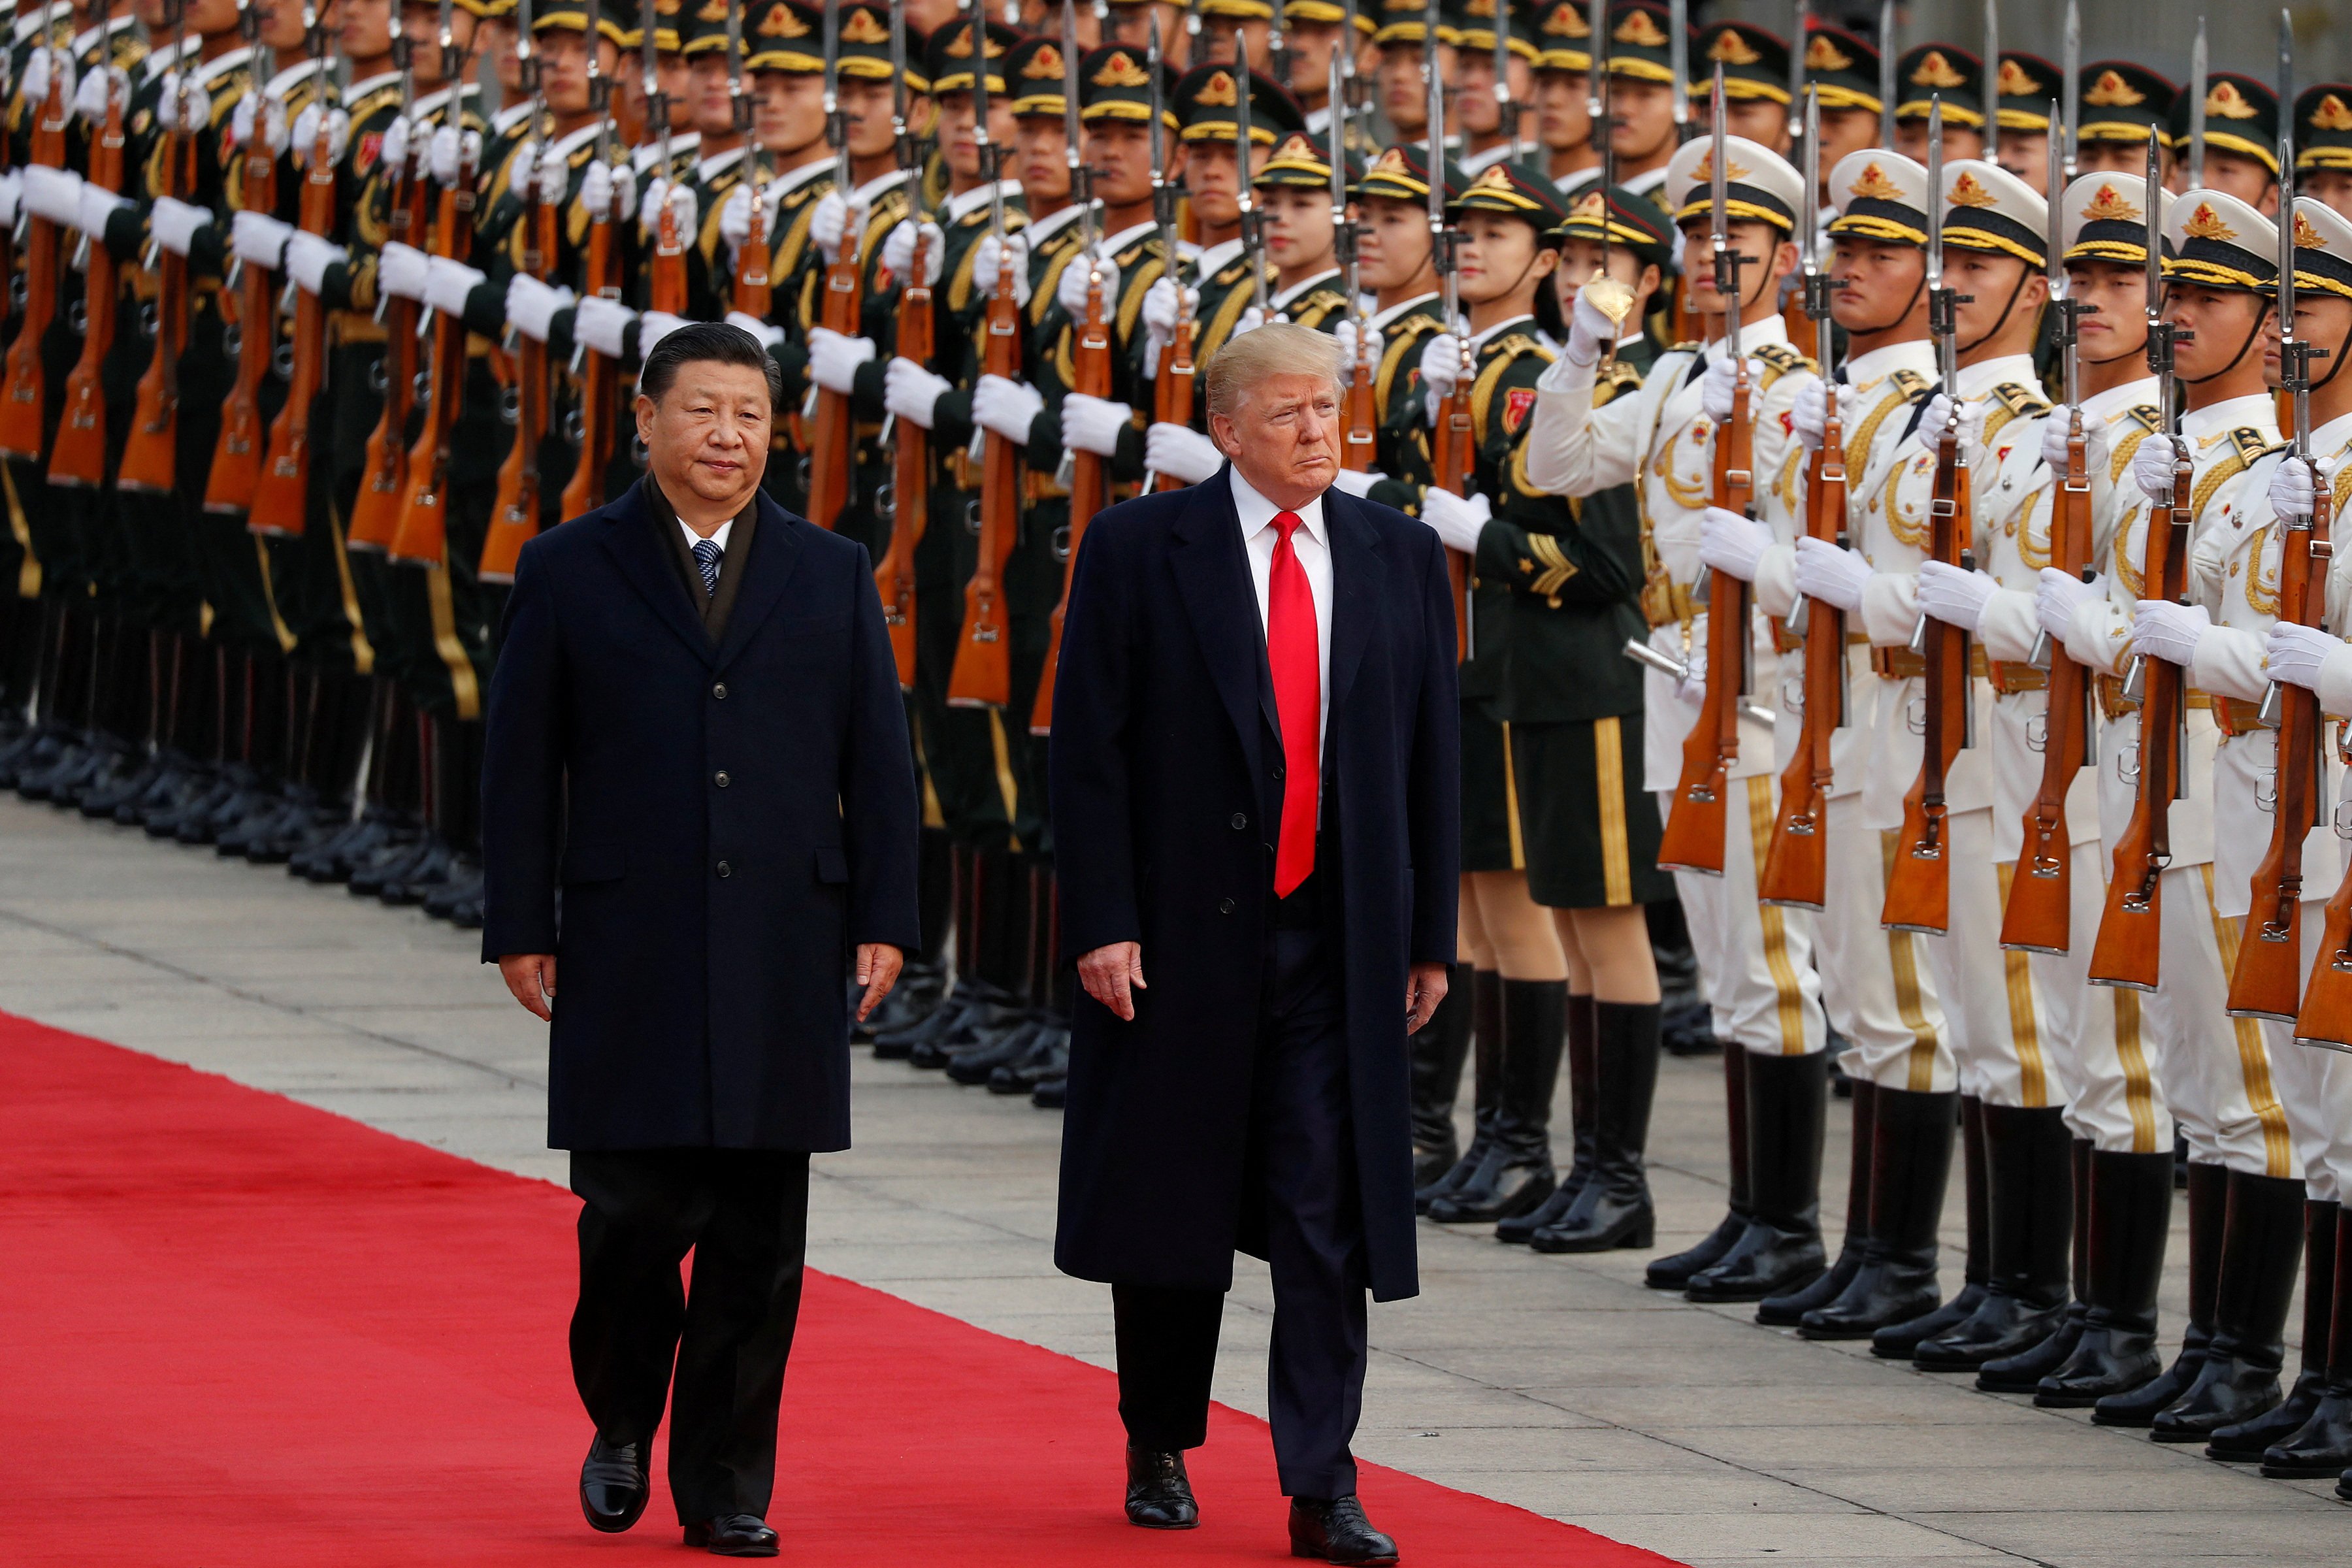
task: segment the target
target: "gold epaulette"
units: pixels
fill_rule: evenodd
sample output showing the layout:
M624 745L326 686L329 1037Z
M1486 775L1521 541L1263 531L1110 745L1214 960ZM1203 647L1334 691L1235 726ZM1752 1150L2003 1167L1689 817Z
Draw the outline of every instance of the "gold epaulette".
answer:
M1524 332L1514 332L1498 341L1489 352L1500 358L1513 359L1530 353L1541 355L1547 363L1550 363L1556 356L1533 337Z
M2289 443L2283 440L2274 442L2266 440L2259 431L2252 427L2236 427L2230 432L2230 439L2242 463L2248 466L2263 457L2286 449Z
M2145 434L2156 434L2163 427L2163 418L2160 411L2153 405L2139 405L2128 409L2126 417L2138 424Z
M1635 367L1622 359L1612 363L1596 385L1593 405L1597 408L1607 405L1618 397L1639 390L1643 384L1643 374Z
M2052 406L2036 389L2021 384L2003 383L1992 389L1992 395L2011 417L2035 417L2047 416Z
M1768 389L1780 377L1794 371L1813 369L1813 362L1788 344L1766 344L1756 350L1752 357L1761 361L1767 368L1764 375L1759 378L1759 391Z
M1697 340L1685 340L1673 344L1664 352L1671 353L1696 353L1703 351L1705 344Z

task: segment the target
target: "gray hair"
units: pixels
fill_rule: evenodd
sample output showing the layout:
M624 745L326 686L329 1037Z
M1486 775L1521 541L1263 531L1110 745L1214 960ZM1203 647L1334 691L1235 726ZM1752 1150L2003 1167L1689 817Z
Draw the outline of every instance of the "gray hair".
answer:
M1208 412L1233 416L1244 395L1260 383L1274 376L1290 374L1315 375L1328 380L1337 391L1342 385L1338 342L1332 336L1307 327L1277 320L1227 341L1209 361L1206 370Z

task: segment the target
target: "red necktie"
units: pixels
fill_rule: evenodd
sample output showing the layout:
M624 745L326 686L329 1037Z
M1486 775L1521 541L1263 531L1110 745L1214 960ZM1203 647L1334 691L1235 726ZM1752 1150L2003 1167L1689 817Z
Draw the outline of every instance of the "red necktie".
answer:
M1269 574L1266 626L1267 651L1276 706L1284 743L1285 789L1275 867L1274 889L1277 897L1288 897L1313 871L1319 785L1320 664L1316 609L1307 577L1292 544L1302 520L1294 512L1281 511L1272 520L1279 534Z

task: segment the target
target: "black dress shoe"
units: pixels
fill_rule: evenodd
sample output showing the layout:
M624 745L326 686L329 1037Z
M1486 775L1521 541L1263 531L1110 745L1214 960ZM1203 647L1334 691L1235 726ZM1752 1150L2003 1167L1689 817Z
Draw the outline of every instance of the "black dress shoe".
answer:
M1371 1527L1357 1497L1352 1496L1326 1500L1292 1498L1288 1519L1291 1556L1320 1559L1330 1563L1356 1565L1393 1564L1399 1561L1395 1541Z
M772 1557L779 1553L779 1537L758 1514L736 1514L683 1526L685 1546L704 1548L713 1554L744 1557Z
M1129 1524L1153 1530L1189 1530L1198 1526L1198 1510L1181 1452L1139 1450L1131 1447L1126 1450L1127 1480L1125 1512Z
M1066 1101L1066 1076L1045 1079L1039 1082L1030 1094L1033 1106L1045 1110L1059 1110L1065 1108Z
M599 1434L593 1441L581 1471L580 1497L584 1517L593 1528L602 1532L620 1532L630 1529L641 1517L650 1495L647 1443L614 1444Z

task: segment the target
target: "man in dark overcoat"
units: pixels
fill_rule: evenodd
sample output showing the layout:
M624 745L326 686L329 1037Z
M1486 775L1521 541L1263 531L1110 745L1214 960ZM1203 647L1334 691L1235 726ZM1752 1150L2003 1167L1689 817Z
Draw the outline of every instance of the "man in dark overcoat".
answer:
M1185 1529L1199 1518L1181 1456L1202 1442L1220 1316L1237 1247L1269 1261L1276 1304L1270 1379L1272 1429L1294 1551L1339 1563L1393 1562L1395 1544L1365 1520L1349 1449L1366 1367L1366 1291L1384 1301L1417 1292L1406 1042L1441 999L1454 944L1458 777L1454 617L1443 548L1425 523L1338 490L1338 363L1328 336L1279 322L1233 339L1208 365L1212 435L1230 462L1201 485L1125 502L1093 520L1078 555L1056 684L1049 773L1066 955L1080 967L1060 1186L1057 1263L1066 1273L1112 1284L1132 1522Z
M781 1392L801 1293L809 1154L849 1146L848 969L866 986L860 1016L887 994L916 930L918 795L895 667L866 548L785 511L759 489L777 396L776 373L758 340L725 323L677 329L646 356L635 407L651 471L618 500L537 537L522 550L490 694L484 775L485 956L551 1030L550 1144L571 1151L572 1188L582 1197L580 1297L570 1336L575 1380L596 1430L581 1479L583 1510L597 1530L626 1530L646 1506L651 1438L670 1405L669 1482L688 1542L729 1555L774 1555L778 1537L763 1521L772 1491ZM694 1252L691 1293L680 1289L679 1263Z

